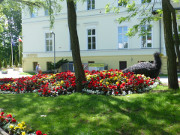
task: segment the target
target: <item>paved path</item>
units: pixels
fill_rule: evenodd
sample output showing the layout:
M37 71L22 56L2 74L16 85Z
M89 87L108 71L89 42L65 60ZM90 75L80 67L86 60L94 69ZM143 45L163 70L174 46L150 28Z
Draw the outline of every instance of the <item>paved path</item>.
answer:
M19 78L25 76L23 77L30 76L32 75L20 75L20 72L18 71L13 71L7 74L2 74L0 71L0 78Z

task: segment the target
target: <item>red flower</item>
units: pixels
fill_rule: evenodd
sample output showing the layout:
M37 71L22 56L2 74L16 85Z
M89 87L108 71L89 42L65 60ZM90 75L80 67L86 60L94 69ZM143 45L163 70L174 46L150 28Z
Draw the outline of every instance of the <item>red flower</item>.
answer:
M4 112L1 112L0 115L3 116L4 114Z
M37 132L36 130L36 135L42 135L42 133L39 129Z
M12 118L12 122L15 123L16 121L16 119Z
M7 115L8 118L12 118L12 115L10 114Z

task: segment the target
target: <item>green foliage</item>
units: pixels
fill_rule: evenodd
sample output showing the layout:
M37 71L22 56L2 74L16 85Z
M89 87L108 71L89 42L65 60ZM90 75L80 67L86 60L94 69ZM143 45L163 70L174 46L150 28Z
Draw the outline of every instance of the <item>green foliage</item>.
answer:
M4 68L7 68L7 61L8 60L4 59Z
M56 69L59 69L63 64L68 63L68 60L67 59L63 59L63 58L57 62L56 65Z
M9 66L12 67L12 55L10 55L9 62Z
M2 68L3 64L1 58L0 61L0 70Z
M115 135L121 134L126 135L131 134L136 135L145 134L143 135L155 134L159 135L166 134L176 135L180 133L180 123L179 125L180 117L179 109L180 107L180 92L171 92L159 91L157 90L151 93L141 94L134 94L126 96L112 96L94 95L90 95L75 93L71 95L59 96L55 98L51 97L38 97L36 93L14 94L0 94L0 104L1 108L5 109L5 113L10 113L16 116L17 121L24 121L34 129L40 130L49 135L83 135L81 134L90 135ZM158 90L164 89L163 87Z
M17 68L18 66L18 58L16 54L15 57L15 62L14 63Z
M58 61L55 65L55 68L58 69L64 64L70 62L66 59L63 59L62 57L62 59ZM50 61L47 65L47 69L50 70L54 69L54 63L50 63Z
M131 37L134 36L138 33L139 37L140 36L147 34L147 32L141 30L141 27L148 24L149 26L152 21L158 21L162 18L161 16L163 12L161 9L160 9L153 11L155 15L152 15L152 10L155 3L150 5L151 4L141 4L143 5L136 4L136 2L135 1L123 0L119 0L118 3L125 2L126 2L126 12L129 14L121 17L116 20L118 21L120 25L122 22L129 21L134 18L136 17L143 18L138 20L140 20L140 22L139 22L130 28L129 29L126 35ZM107 13L112 11L116 14L118 14L122 11L119 10L123 7L117 7L116 5L112 5L115 3L111 4L107 4L105 8ZM144 0L143 3L149 3L152 1L150 0Z

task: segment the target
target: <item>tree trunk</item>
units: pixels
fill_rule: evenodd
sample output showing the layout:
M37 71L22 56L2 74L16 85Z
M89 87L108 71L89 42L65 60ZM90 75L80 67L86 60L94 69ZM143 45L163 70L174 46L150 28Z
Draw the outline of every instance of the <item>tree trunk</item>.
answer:
M179 48L180 42L178 34L177 22L176 17L176 12L172 5L171 4L169 0L168 2L168 6L172 14L173 24L174 38L176 50L176 54L178 58L178 63L180 66L180 52Z
M172 89L177 89L179 88L177 74L176 57L174 45L174 43L172 29L171 12L169 8L168 7L168 1L170 0L162 0L163 17L164 27L164 34L165 42L167 57L167 61L168 77L168 87Z
M77 33L77 18L75 9L74 2L73 0L66 0L67 2L68 21L70 36L72 52L72 56L74 64L75 73L76 81L76 90L77 92L81 92L82 90L82 81L85 81L86 80L84 71L81 60L80 54L79 41Z

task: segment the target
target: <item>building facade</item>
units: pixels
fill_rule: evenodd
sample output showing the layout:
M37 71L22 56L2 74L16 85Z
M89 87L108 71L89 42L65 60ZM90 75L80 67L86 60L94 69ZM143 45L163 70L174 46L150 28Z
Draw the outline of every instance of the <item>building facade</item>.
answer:
M163 63L161 71L163 73L167 73L167 68L165 48L164 41L163 29L163 25L162 20L151 22L153 26L151 29L148 24L143 27L144 29L148 30L147 36L141 36L135 35L134 37L130 38L125 35L128 29L140 21L141 18L136 17L129 21L124 22L120 24L118 23L117 18L128 15L124 8L122 8L119 14L111 13L105 13L105 7L107 3L112 3L114 0L93 0L89 0L83 3L79 2L76 4L77 20L77 29L79 38L82 63L101 63L108 64L108 69L122 69L137 63L141 61L153 61L153 52L160 52L163 54L162 59L162 63ZM63 58L72 61L72 55L70 41L70 37L68 28L66 2L62 2L62 11L55 15L55 21L53 29L50 29L50 23L48 14L47 10L42 9L36 10L31 14L28 10L24 10L23 15L22 23L23 41L23 71L33 71L38 62L41 66L42 70L44 71L48 70L48 66L47 66L49 62L54 62L54 35L55 37L55 54L56 62ZM161 2L156 2L156 9L161 8ZM141 5L142 0L137 0L137 4ZM117 1L117 6L121 6ZM52 30L54 34L52 34Z

